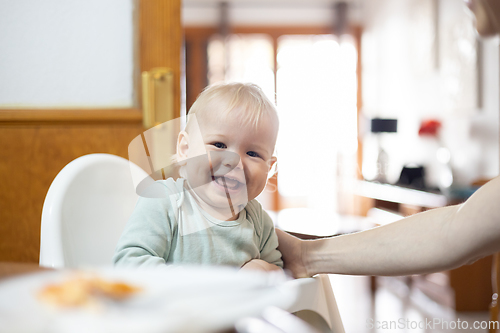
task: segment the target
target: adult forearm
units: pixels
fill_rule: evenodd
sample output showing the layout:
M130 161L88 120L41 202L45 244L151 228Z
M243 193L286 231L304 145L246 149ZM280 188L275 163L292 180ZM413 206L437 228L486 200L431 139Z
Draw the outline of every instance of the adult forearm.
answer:
M497 177L483 186L475 193L459 208L449 234L456 235L455 242L462 245L458 250L467 262L471 262L490 254L500 251L500 177Z
M416 215L391 224L366 231L348 235L308 242L306 248L305 264L308 268L308 272L313 274L320 273L331 273L361 275L404 275L428 272L448 268L457 260L452 253L447 252L447 241L440 230L444 226L433 223L433 219L449 219L458 210L455 206L433 212L431 219L427 218L428 212Z
M385 226L354 234L307 242L304 247L304 264L309 274L328 273L363 275L404 275L433 272L453 268L471 262L484 256L500 250L500 178L496 178L477 191L468 201L459 206L453 206L436 209L415 215Z

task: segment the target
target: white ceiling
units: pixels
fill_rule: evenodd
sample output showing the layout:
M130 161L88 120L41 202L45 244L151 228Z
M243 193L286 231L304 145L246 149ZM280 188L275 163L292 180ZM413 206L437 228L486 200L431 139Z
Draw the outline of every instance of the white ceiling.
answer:
M294 7L298 6L305 7L328 6L341 1L341 0L223 0L183 0L182 2L184 7L209 6L216 6L222 2L226 2L232 6L259 7L273 7L277 6L286 7ZM355 5L359 4L365 0L342 0L343 1Z
M271 25L289 24L306 25L330 25L333 18L333 5L340 0L227 0L229 7L229 16L230 24ZM217 25L220 15L219 4L224 1L218 0L183 0L183 21L186 26L201 25ZM365 0L345 0L349 5L349 17L351 21L359 23L362 16L362 8Z

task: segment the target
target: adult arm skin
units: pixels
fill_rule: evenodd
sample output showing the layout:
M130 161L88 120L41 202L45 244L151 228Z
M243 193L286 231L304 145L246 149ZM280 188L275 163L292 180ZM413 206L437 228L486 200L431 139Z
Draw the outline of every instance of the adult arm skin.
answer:
M435 209L410 216L394 223L353 234L323 239L308 241L300 240L278 229L279 249L282 253L285 266L296 277L305 277L320 273L328 273L358 275L380 275L391 276L430 273L454 268L471 263L485 256L500 251L500 177L497 177L480 188L463 204Z

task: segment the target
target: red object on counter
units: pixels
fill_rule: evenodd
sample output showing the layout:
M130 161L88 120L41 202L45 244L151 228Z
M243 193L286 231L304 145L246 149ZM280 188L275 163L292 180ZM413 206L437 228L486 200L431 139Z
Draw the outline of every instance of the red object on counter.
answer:
M426 120L422 121L419 131L419 136L429 135L430 136L437 136L437 134L441 126L441 122L437 120L432 119L430 120Z

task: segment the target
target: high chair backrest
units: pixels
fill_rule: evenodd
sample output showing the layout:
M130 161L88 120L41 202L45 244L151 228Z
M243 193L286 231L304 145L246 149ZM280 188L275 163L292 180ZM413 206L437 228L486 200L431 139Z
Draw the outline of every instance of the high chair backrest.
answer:
M114 249L125 225L134 208L138 198L132 180L131 172L141 174L143 178L148 176L144 171L124 158L107 154L90 154L78 158L68 164L61 170L52 183L45 199L42 212L40 258L40 265L55 268L70 267L111 265Z
M320 332L345 333L343 325L337 305L329 277L325 274L319 274L312 278L305 278L288 281L285 286L295 291L297 295L295 302L285 309L289 312L293 313L313 326Z

